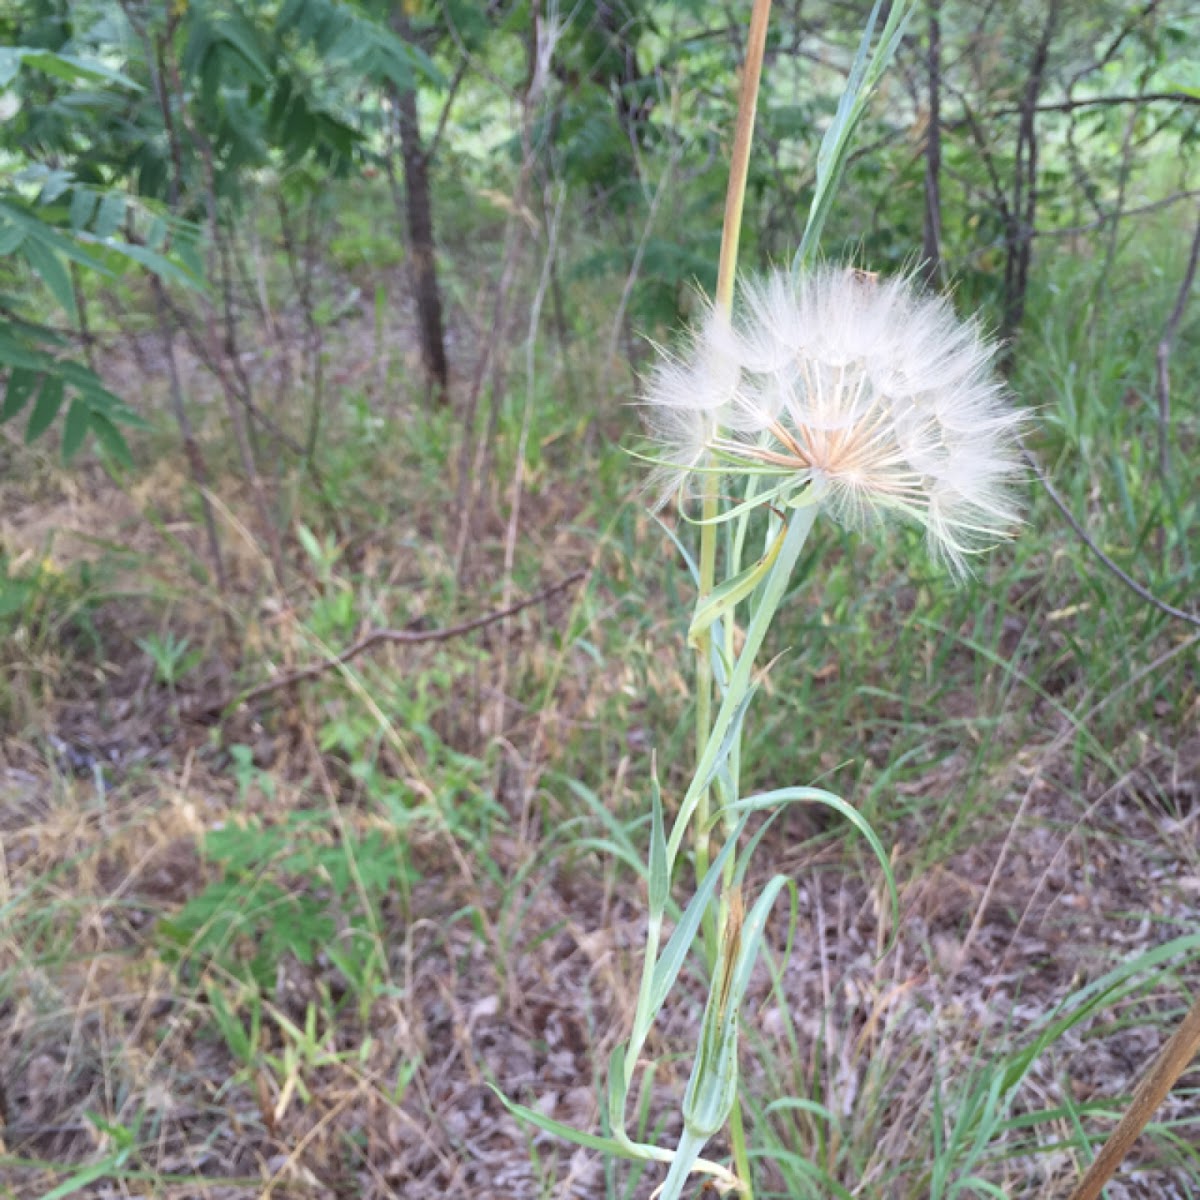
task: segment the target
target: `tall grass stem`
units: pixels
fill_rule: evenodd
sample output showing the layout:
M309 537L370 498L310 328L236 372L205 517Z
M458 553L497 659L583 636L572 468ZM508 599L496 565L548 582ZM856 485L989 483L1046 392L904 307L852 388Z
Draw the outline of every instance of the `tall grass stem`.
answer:
M740 234L753 133L771 4L771 0L754 0L747 42L730 164L714 306L727 318L731 318ZM715 585L717 529L714 519L718 516L720 478L716 473L706 476L702 500L702 523L700 539L698 604L703 602ZM713 717L712 631L706 631L699 640L697 667L696 753L699 759L708 740ZM695 865L697 884L705 877L709 863L708 833L709 789L704 787L698 802L695 847ZM713 918L705 920L705 952L710 968L716 959L716 928Z

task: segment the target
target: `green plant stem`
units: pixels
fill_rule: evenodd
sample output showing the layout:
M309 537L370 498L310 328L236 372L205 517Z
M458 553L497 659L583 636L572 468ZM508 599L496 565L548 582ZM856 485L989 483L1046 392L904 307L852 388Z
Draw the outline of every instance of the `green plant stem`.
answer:
M727 319L731 318L737 260L749 162L771 0L754 0L748 37L730 166L715 298L716 309ZM711 742L714 686L712 628L702 634L698 648L696 726L697 774ZM703 495L699 571L698 605L703 603L715 586L717 525L712 521L719 513L719 475L706 475ZM695 871L698 886L709 870L709 788L705 785L696 798ZM735 1159L746 1200L751 1200L752 1193L740 1106L736 1101L730 1127ZM710 910L704 921L705 956L711 971L717 958L717 914ZM728 693L720 711L727 709ZM753 659L753 651L744 656Z
M740 712L750 687L755 660L816 517L818 506L810 501L793 511L785 528L778 532L782 545L770 573L760 589L757 605L753 610L744 645L730 676L721 705L700 756L696 774L675 821L667 849L668 871L675 860L690 820L698 813L701 796L707 792L705 783ZM736 1097L730 1110L729 1124L732 1152L740 1181L743 1200L753 1200L753 1188L749 1168L749 1158L741 1109L741 1099ZM708 837L705 828L697 820L697 832L700 837Z
M731 1108L729 1118L729 1129L732 1154L736 1173L743 1185L741 1194L744 1200L752 1200L753 1188L740 1094L735 1100Z
M645 949L634 1024L624 1058L624 1079L626 1090L631 1086L636 1065L654 1016L647 1002L650 992L660 944L662 921L661 915L652 915L649 924Z
M729 184L727 190L715 301L718 310L728 315L732 309L737 259L749 162L770 10L772 0L755 0L751 16L734 139L731 155Z
M700 535L699 580L697 604L701 604L712 591L715 583L717 525L712 521L719 512L719 475L705 474L702 507L703 524ZM696 745L697 760L702 756L712 727L714 682L712 655L712 634L710 628L701 635L697 652ZM707 874L710 862L709 835L706 829L709 812L709 789L705 788L698 798L696 831L694 847L695 878L698 886ZM716 931L714 919L706 917L704 924L705 956L711 970L715 961L716 947Z
M744 201L771 0L754 0L748 36L731 157L714 305L727 320L731 317ZM714 473L705 475L700 542L698 604L702 604L715 587L717 526L714 520L718 514L720 477ZM699 638L697 666L696 744L698 760L704 752L712 723L714 678L712 660L712 637L710 629ZM709 862L709 836L705 829L709 813L709 791L706 786L698 799L696 832L694 848L697 885L707 873ZM705 920L706 958L711 969L716 957L716 917Z
M761 588L759 598L748 626L744 645L734 668L699 761L693 783L686 794L674 822L668 844L668 865L674 865L687 829L696 813L705 782L710 775L749 688L755 660L816 516L818 505L804 502L789 513L787 525L780 533L783 543L770 573Z

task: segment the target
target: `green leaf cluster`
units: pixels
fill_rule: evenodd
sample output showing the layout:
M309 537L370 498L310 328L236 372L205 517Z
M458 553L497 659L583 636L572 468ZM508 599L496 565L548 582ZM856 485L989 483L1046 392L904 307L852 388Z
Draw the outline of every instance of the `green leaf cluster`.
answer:
M182 965L215 961L232 974L267 989L273 983L279 964L287 958L312 966L318 953L336 942L340 932L371 928L377 907L409 870L397 843L380 831L332 836L326 812L292 812L276 826L254 822L213 831L205 838L205 851L221 874L175 915L158 921L157 931L168 959Z

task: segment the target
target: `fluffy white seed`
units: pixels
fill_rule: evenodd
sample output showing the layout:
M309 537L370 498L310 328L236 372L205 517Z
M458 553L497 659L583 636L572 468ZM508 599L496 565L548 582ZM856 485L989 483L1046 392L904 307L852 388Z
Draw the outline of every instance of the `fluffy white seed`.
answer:
M924 525L933 552L961 574L969 556L993 543L1021 519L1016 487L1022 476L1014 434L1023 420L994 371L995 345L984 339L975 323L958 321L946 299L921 293L909 277L881 281L849 269L825 268L795 280L780 271L742 287L733 322L710 310L677 357L665 356L650 377L643 400L659 452L655 483L661 502L674 493L692 494L701 471L772 473L772 486L793 479L797 490L807 487L834 518L850 526L864 526L896 514Z

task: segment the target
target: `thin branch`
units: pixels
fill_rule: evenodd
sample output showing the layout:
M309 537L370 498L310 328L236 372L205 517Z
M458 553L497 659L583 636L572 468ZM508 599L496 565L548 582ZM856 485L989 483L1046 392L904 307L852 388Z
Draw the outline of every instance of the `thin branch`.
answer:
M511 501L504 542L503 582L500 601L505 605L512 603L514 567L523 493L522 483L527 466L527 449L533 422L537 376L535 351L542 310L552 277L554 260L557 254L561 214L567 192L566 185L561 185L553 214L547 220L547 248L537 289L532 301L526 343L526 390L522 420L510 489ZM499 657L494 716L491 727L493 735L503 735L506 706L506 689L509 655L502 652ZM528 790L522 808L521 829L525 829L528 815Z
M1109 213L1094 221L1076 226L1037 230L1031 231L1034 238L1074 236L1099 229L1111 222L1121 220L1127 217L1141 215L1163 209L1185 200L1200 196L1200 189L1178 192L1166 198L1139 206Z
M462 57L461 61L466 62L510 100L519 99L519 93L496 74L490 70L482 56L477 56L468 46L448 6L445 6L444 16L446 21L446 28L457 49ZM501 8L501 0L488 0L484 16L490 18Z
M641 236L636 247L612 321L607 353L604 360L604 385L601 394L610 394L611 372L621 334L625 326L626 312L639 278L644 257L661 203L673 179L674 172L679 156L679 148L674 147L668 157L667 162L651 200Z
M1027 448L1021 443L1023 457L1045 491L1079 539L1106 568L1131 590L1146 602L1168 615L1196 626L1200 627L1200 615L1176 607L1162 600L1118 565L1105 551L1101 549L1082 526L1044 472L1038 462Z
M1106 290L1111 288L1111 274L1119 246L1121 227L1118 222L1112 222L1104 259L1096 279L1091 298L1090 309L1086 330L1089 344L1093 340L1096 326L1100 314L1102 298ZM1133 142L1141 109L1135 108L1129 112L1121 147L1119 165L1117 173L1117 191L1111 207L1115 213L1124 209L1127 189L1133 168L1134 147Z
M1024 116L1025 112L1042 113L1070 113L1082 108L1120 106L1128 104L1138 105L1159 102L1174 102L1191 105L1200 104L1200 99L1185 93L1148 93L1124 95L1102 96L1037 103L1030 108L1018 105L981 109L978 116L986 120L1010 116ZM956 131L964 124L969 124L973 114L964 113L964 118L946 123L947 128ZM956 92L960 99L962 94Z
M1139 12L1132 14L1126 22L1115 34L1098 58L1081 68L1072 76L1067 88L1069 95L1081 79L1101 69L1113 60L1117 53L1139 23L1152 16L1161 0L1149 0Z
M1200 122L1200 109L1197 109L1186 126L1176 129L1171 128L1172 122L1178 114L1173 111L1160 115L1156 122L1148 127L1146 132L1137 134L1133 143L1135 149L1141 150L1147 147L1165 132L1170 132L1178 139L1176 146L1189 146L1193 140L1197 127Z
M1053 102L1041 103L1036 106L1035 112L1069 112L1084 107L1102 107L1159 102L1174 102L1184 104L1200 104L1200 98L1184 92L1154 92L1140 94L1097 96ZM1017 115L1022 109L1014 107L994 110L987 115Z
M375 646L382 644L417 644L447 641L499 622L528 608L539 604L571 587L588 574L587 570L582 568L572 572L560 580L517 602L458 624L430 630L392 629L374 629L340 653L257 685L244 692L203 702L192 711L201 715L221 712L235 705L243 705L279 690L292 687L348 663Z
M1017 105L981 109L979 115L985 119L990 119L1009 116L1023 116L1028 110L1037 113L1069 113L1085 107L1111 107L1129 104L1138 105L1159 102L1173 102L1190 105L1200 104L1200 98L1181 92L1163 92L1089 97L1037 103L1030 109ZM956 130L964 124L964 119L947 123L949 128Z
M943 75L943 85L946 90L956 97L962 106L964 120L984 166L992 191L992 198L1000 212L1001 217L1006 224L1011 220L1006 190L1000 178L992 152L979 119L967 99L965 93L952 85ZM945 127L956 129L962 122L956 122Z
M925 153L923 243L923 262L921 273L927 286L935 286L942 273L941 248L942 212L941 189L941 19L940 0L931 0L929 7L926 76L928 104L928 119L926 127Z
M463 416L456 494L458 528L454 548L454 577L460 583L464 577L476 507L486 487L504 390L507 363L505 352L509 327L516 318L511 297L527 232L528 194L536 163L532 132L535 112L547 84L557 33L553 21L547 26L543 21L539 8L535 3L527 48L527 79L520 101L519 136L523 153L512 197L512 210L506 228L501 271L494 291L491 332L476 363ZM476 430L481 397L490 372L490 405L486 424L482 430Z
M179 428L184 451L195 489L200 501L202 518L218 589L223 599L228 596L228 579L225 569L218 531L208 490L208 471L185 404L175 349L174 333L169 324L164 303L165 288L158 275L148 274L151 288L156 300L158 329L168 373L171 406Z
M1195 280L1200 253L1200 215L1199 213L1196 228L1193 236L1189 259L1174 306L1166 324L1156 352L1158 405L1159 411L1159 448L1160 470L1165 487L1169 473L1170 390L1169 361L1172 348Z
M1059 0L1052 0L1033 57L1020 111L1013 177L1011 214L1005 225L1006 253L1002 328L1006 337L1006 355L1011 353L1012 343L1023 321L1032 255L1031 231L1034 227L1038 194L1038 162L1039 146L1035 119L1045 78L1051 44L1057 30L1059 11Z
M441 113L433 132L424 149L423 157L427 165L435 160L437 150L445 130L454 100L467 72L469 63L464 59L459 65L449 84Z
M234 393L249 417L275 438L289 451L302 458L305 452L303 444L284 429L270 416L257 406L252 398L243 394L229 375L220 357L212 353L212 346L204 341L196 329L188 312L164 290L160 301L175 320L177 326L184 335L192 353L223 389ZM324 495L323 485L314 476L314 483L318 483Z

